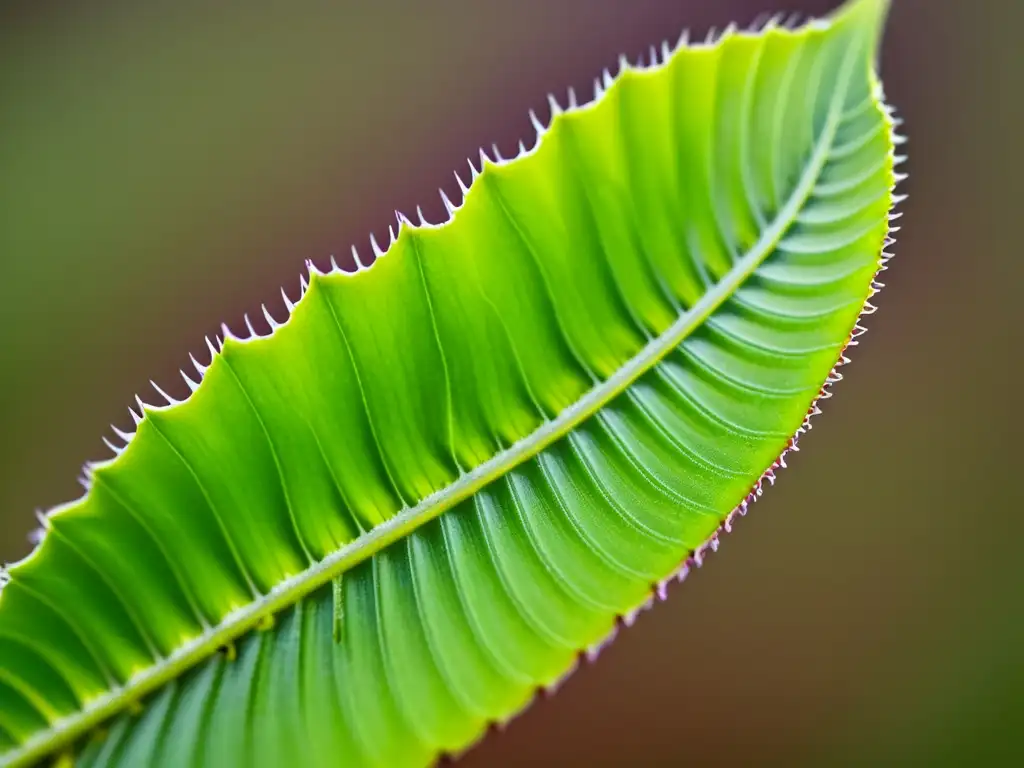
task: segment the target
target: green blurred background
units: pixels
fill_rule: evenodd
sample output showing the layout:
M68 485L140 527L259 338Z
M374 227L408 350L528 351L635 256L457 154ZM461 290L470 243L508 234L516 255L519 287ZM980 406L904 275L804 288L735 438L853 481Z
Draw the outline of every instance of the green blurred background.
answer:
M1019 38L1024 6L1019 0L895 0L883 57L887 92L908 123L911 178L899 246L867 338L790 468L706 566L549 699L471 752L462 765L1024 765L1024 572L1017 546L1024 528L1019 508L1022 253L1018 246L1022 128ZM184 396L177 371L225 319L234 329L264 301L281 318L280 285L294 297L305 258L324 266L331 252L346 260L350 244L383 237L396 209L441 218L437 186L456 191L452 170L495 139L508 155L520 137L532 136L526 111L571 84L584 91L599 69L690 27L697 33L779 9L779 0L504 0L449 2L226 2L8 1L0 4L0 560L25 556L34 512L79 495L75 477L82 462L109 455L99 440L111 422L127 428L133 393L149 398L148 379ZM825 13L836 1L786 0L787 10Z

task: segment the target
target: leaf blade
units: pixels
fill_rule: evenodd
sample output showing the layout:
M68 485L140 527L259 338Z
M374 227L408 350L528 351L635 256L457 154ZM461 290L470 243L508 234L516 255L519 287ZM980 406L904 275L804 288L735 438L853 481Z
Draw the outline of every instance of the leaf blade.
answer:
M884 233L884 219L867 230L828 230L835 222L835 210L798 221L800 214L813 209L819 198L833 199L869 182L891 184L891 157L875 169L864 170L858 148L845 141L843 155L832 165L829 152L848 124L846 118L858 119L856 89L836 88L829 109L814 101L804 106L810 119L793 126L818 137L799 177L783 185L792 187L784 205L744 254L738 254L739 243L752 238L751 227L757 228L759 206L751 190L769 188L768 179L786 162L764 165L759 178L748 166L751 158L715 168L710 176L727 180L722 189L712 193L705 210L717 215L704 221L693 243L724 243L723 249L709 251L698 259L718 282L696 297L692 286L703 277L695 272L677 280L673 298L687 309L652 340L644 323L657 323L657 316L628 311L629 297L671 284L664 276L630 292L621 276L631 271L601 261L580 283L590 295L604 297L590 302L571 296L566 284L575 289L564 232L538 225L527 213L524 194L545 200L560 212L559 220L576 222L576 231L589 231L590 252L597 253L609 234L590 229L596 217L586 209L590 199L581 201L580 189L556 185L556 193L535 184L518 188L510 185L516 171L525 175L529 160L556 165L552 153L566 142L568 119L554 125L535 153L509 166L484 168L480 187L475 184L458 215L463 223L473 212L481 223L503 217L505 228L518 236L519 264L533 264L534 307L548 306L549 323L536 324L529 311L507 312L490 310L497 316L490 327L504 329L516 362L505 369L519 372L516 391L505 397L516 403L525 425L536 403L548 397L547 409L558 414L465 474L458 475L454 434L474 434L479 445L461 458L464 462L479 460L488 447L484 426L500 409L493 406L474 423L456 421L452 393L460 380L464 390L472 391L477 381L489 379L476 369L449 370L444 358L440 314L433 311L430 296L444 296L442 291L427 293L428 273L443 280L440 270L428 271L427 260L416 247L418 235L407 227L401 229L394 250L364 275L352 278L312 274L307 297L299 307L315 306L312 296L325 298L344 339L353 373L346 381L360 381L357 358L378 376L381 370L393 372L389 379L435 383L422 396L419 410L405 398L389 399L393 391L358 387L367 422L359 433L377 443L383 473L358 476L345 495L337 478L330 478L338 495L327 494L331 484L322 481L323 495L334 505L342 497L354 526L346 529L339 523L329 536L308 534L291 507L283 468L288 462L277 458L267 418L261 424L255 398L238 389L224 416L234 419L233 433L251 435L261 454L258 473L239 468L231 475L251 479L251 487L225 488L212 468L224 465L216 459L231 454L231 446L212 449L204 443L180 443L201 428L182 429L169 412L147 410L139 434L124 454L135 452L147 427L166 443L182 464L174 488L191 487L188 504L207 510L209 539L227 547L237 572L211 569L203 580L230 585L235 595L205 608L216 630L203 632L192 646L178 646L176 658L157 661L161 673L147 677L122 668L115 673L122 683L128 682L134 696L155 688L273 613L314 592L313 603L323 599L326 581L372 557L352 573L371 572L392 557L383 548L403 537L414 543L434 524L459 537L458 556L467 548L489 553L488 558L464 561L463 591L470 595L475 578L504 594L505 614L487 619L508 630L516 615L530 618L512 634L526 645L531 634L537 636L536 650L518 656L521 676L553 685L579 649L598 643L608 625L570 622L558 628L559 612L551 613L547 599L561 588L558 581L537 593L524 590L545 571L564 574L530 535L522 520L529 515L550 519L553 510L566 510L576 503L577 516L562 518L566 530L581 531L580 518L594 517L594 508L636 532L638 544L632 550L621 548L611 557L612 541L593 551L603 568L615 563L622 574L649 571L661 575L709 537L730 507L722 507L722 498L741 498L760 472L785 446L788 435L779 424L799 425L817 390L807 382L827 375L859 310L854 300L870 279ZM695 423L700 419L734 432L759 432L762 439L749 457L744 472L718 487L720 499L700 498L706 484L692 484L708 471L708 463L672 454L664 437L653 436L647 412L628 401L634 388L647 383L648 404L668 415L673 403ZM406 285L402 309L420 301L419 322L410 322L411 312L390 329L369 326L360 313L358 300L350 306L331 294L346 286L346 302L359 294L351 286L368 291L361 304L364 308L388 296L379 290L388 279L391 285ZM827 48L813 29L802 32L818 42L814 62L794 78L804 82L828 81L857 64L865 48L873 52L874 39L857 37L858 46L848 45L841 60L821 54ZM813 342L814 329L805 328L807 317L780 317L780 307L819 294L827 286L836 308L811 318L828 317L828 344ZM271 348L262 340L247 347L227 338L222 356L215 358L199 391L229 391L230 375L251 350ZM389 756L400 762L459 747L462 729L439 722L415 738L410 753ZM383 606L375 588L367 592L359 579L352 587L358 608L346 620L346 627L360 614L365 621L357 622L360 634L379 625L379 611L394 608L395 598ZM363 534L359 522L374 516L353 512L354 498L388 499L390 494L405 501L405 509ZM411 363L415 371L431 370L433 378L402 370L409 360L393 360L379 351L382 342L394 349L398 338L433 338L415 350L434 362ZM526 511L507 494L502 502L490 501L495 491L489 486L501 477L520 491L535 489L529 499L554 494L554 503L544 505L545 513ZM544 456L569 469L574 479L557 487L574 491L560 496L552 484L538 491L536 470ZM539 326L538 339L546 329L552 350L562 345L563 368L559 370L543 355L529 355L529 345L512 339L531 340L532 326ZM750 322L751 309L736 300L746 288L758 286L775 298L774 313L754 310L760 322ZM247 518L218 513L221 508L238 510L247 507L262 510L249 519L272 523L271 545L242 524ZM394 705L378 717L378 726L404 720L394 691L379 691L373 679L364 678L357 692L376 690ZM831 248L830 257L851 269L821 276L803 256L820 256L822 248ZM862 20L884 5L874 0L859 0L832 28ZM693 349L714 349L719 360L741 358L744 364L732 362L730 374L701 364ZM92 710L93 723L123 706L126 693ZM28 562L11 570L16 583L28 581L39 565ZM499 300L487 295L480 302L491 307L515 308L514 297L506 291ZM699 53L705 63L731 49L733 38ZM403 423L415 424L415 450L396 438ZM764 382L786 380L792 395L775 399ZM784 401L779 419L766 421L756 408ZM331 542L337 547L309 568L302 565L304 553L328 550ZM503 539L509 507L521 525L516 536ZM333 447L320 445L315 453L306 439L304 456L338 452L336 432ZM476 285L499 291L503 280L484 280L478 275ZM526 577L520 567L532 557L541 569ZM507 552L524 541L532 546L509 561ZM315 411L307 412L306 424L316 443ZM474 606L478 620L490 610L481 598ZM496 190L488 218L485 214L486 190ZM744 104L733 104L724 111L731 115L745 113ZM645 500L643 515L627 511L639 500ZM113 473L113 467L96 469L94 476L101 479ZM396 568L413 574L413 565L398 559ZM625 76L609 90L609 100L617 87L626 94ZM491 646L500 646L501 631L491 632ZM476 237L486 244L485 227L476 226ZM374 504L377 516L384 518L388 507ZM862 90L873 87L870 75L857 87ZM354 527L361 532L338 548L340 538L354 535ZM2 596L10 617L10 589ZM374 640L366 635L363 647L368 654ZM521 692L500 697L504 701L519 700ZM724 109L717 98L709 100L717 112ZM387 654L371 666L383 670ZM627 356L628 349L643 343L639 352ZM714 184L695 185L702 194ZM245 591L253 592L254 600L245 603ZM622 590L635 602L634 588ZM391 424L378 435L376 424ZM463 232L473 232L471 224L462 223ZM310 527L318 521L311 515L305 519ZM504 655L517 655L514 648L505 648ZM753 374L746 383L736 374ZM586 507L580 505L579 498L591 499ZM770 257L772 270L761 267ZM598 380L586 390L587 378ZM346 607L350 579L346 574ZM491 435L490 447L501 444ZM864 147L878 153L869 140ZM359 663L345 667L355 673ZM792 227L805 228L790 236ZM418 275L407 268L418 265ZM386 672L374 679L388 680ZM737 400L737 387L745 393ZM591 529L590 543L598 535ZM821 38L829 30L817 30ZM170 583L166 573L160 581ZM492 374L489 381L502 381ZM876 119L885 121L876 109ZM794 151L788 162L800 155ZM504 515L494 512L504 506ZM196 461L206 455L212 460Z

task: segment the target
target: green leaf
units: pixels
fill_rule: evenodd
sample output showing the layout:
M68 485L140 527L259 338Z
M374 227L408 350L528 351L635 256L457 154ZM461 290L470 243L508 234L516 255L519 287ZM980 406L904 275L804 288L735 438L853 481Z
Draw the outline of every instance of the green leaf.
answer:
M509 162L482 157L463 202L445 225L400 223L387 251L354 275L313 269L287 322L266 337L226 335L187 402L161 407L140 404L136 430L113 460L89 466L87 494L43 517L43 541L29 557L9 569L0 599L0 763L20 766L62 751L85 765L426 765L442 753L458 753L571 671L583 651L592 654L675 576L686 575L783 462L855 335L885 248L894 182L893 126L872 67L887 1L855 0L830 19L792 30L772 24L753 34L729 30L716 43L679 47L597 82L594 102L556 113L533 147Z

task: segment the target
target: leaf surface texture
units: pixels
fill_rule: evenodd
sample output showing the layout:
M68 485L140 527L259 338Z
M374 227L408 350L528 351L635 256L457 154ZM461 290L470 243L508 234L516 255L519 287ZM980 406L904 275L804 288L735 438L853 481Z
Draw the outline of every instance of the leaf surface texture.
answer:
M462 204L443 226L402 223L384 255L356 274L312 271L300 302L270 337L226 338L186 403L145 408L135 433L114 460L91 467L89 492L47 516L42 544L11 569L0 597L0 763L24 764L64 748L82 765L286 765L419 766L468 747L489 727L521 711L539 688L554 685L701 551L791 443L840 356L870 293L885 241L894 181L892 124L872 67L885 2L858 0L827 21L750 33L728 32L714 44L682 47L600 83L594 102L556 113L534 147L509 162L482 158Z

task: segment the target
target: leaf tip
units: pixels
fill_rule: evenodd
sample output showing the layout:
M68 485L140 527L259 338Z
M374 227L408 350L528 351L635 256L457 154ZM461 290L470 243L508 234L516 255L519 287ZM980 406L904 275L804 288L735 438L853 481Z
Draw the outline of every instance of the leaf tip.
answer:
M848 0L846 4L840 7L833 16L833 20L839 24L848 22L856 25L868 33L867 55L873 60L877 60L884 28L887 20L892 0Z

